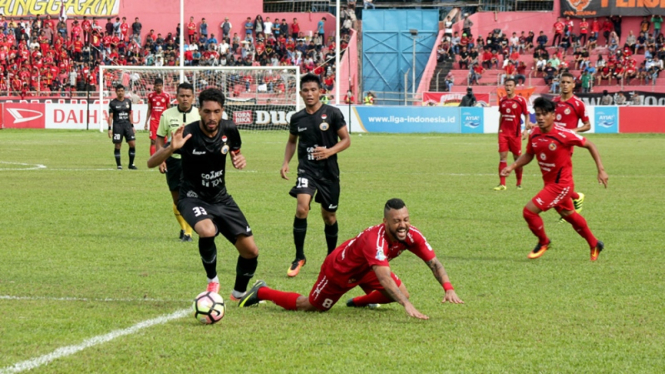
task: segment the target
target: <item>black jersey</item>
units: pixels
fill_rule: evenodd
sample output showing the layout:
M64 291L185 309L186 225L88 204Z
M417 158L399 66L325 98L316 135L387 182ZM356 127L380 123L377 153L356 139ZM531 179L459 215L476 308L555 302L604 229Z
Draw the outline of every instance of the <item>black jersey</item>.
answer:
M299 137L298 146L298 157L299 161L298 170L298 174L305 173L310 174L313 178L326 179L334 181L339 180L339 170L336 154L324 160L315 160L312 154L316 147L321 147L330 148L336 145L339 139L337 131L347 125L341 112L338 108L322 104L318 111L313 114L307 113L305 108L292 116L290 122L290 133Z
M238 151L241 146L241 139L236 125L231 120L222 120L217 134L211 138L204 134L199 126L199 121L186 125L182 136L193 135L178 152L182 157L182 177L180 189L180 198L193 197L201 199L209 203L216 203L222 200L226 195L225 179L226 169L226 157L232 151Z
M109 103L109 115L112 115L113 125L131 125L130 118L130 113L132 110L132 104L130 99L126 98L121 101L114 99Z

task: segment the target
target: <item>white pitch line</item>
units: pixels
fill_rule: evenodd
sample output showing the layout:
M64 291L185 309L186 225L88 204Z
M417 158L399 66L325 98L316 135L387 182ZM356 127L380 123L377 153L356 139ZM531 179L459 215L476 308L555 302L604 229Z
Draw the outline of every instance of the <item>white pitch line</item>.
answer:
M34 369L41 366L46 365L55 360L64 357L72 355L83 350L115 339L124 336L134 334L143 329L156 325L164 324L172 320L181 318L189 314L192 311L188 308L177 311L171 314L165 315L152 319L144 321L125 329L116 330L104 335L101 335L90 338L77 345L72 345L59 348L48 354L14 364L14 365L0 369L0 374L17 373Z
M75 301L98 302L189 302L193 300L161 299L147 298L92 298L70 297L57 297L35 296L22 296L0 295L0 300L37 300L60 301Z
M13 165L28 166L30 167L24 168L0 168L0 171L5 170L18 170L16 171L22 170L20 171L27 170L39 170L48 168L44 165L40 164L34 164L15 162L0 161L0 164Z

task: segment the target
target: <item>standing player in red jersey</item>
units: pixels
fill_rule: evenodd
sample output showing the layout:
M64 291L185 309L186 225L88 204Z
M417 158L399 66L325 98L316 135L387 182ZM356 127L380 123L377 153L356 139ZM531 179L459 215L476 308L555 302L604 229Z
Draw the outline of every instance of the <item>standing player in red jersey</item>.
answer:
M551 245L551 241L545 233L543 221L539 214L552 208L556 209L563 219L570 223L578 234L586 240L590 248L590 261L596 261L605 244L601 241L597 240L589 228L585 219L575 211L571 197L574 186L572 171L571 150L576 146L588 149L597 166L598 173L597 180L607 188L608 176L604 169L599 153L595 145L573 131L555 125L555 113L556 103L541 97L534 101L534 109L536 114L537 126L530 135L526 152L514 163L503 170L501 175L508 176L511 171L526 165L536 157L542 173L545 186L523 209L523 215L531 231L538 237L539 241L535 247L528 255L528 259L536 259L543 255Z
M454 290L443 266L437 258L432 248L420 231L410 224L408 209L402 199L391 199L385 203L383 224L371 227L365 230L356 237L347 241L333 251L322 264L319 276L308 297L296 293L280 291L268 288L264 281L257 281L254 285L239 302L239 307L248 307L256 304L261 300L269 300L288 310L318 311L323 312L328 310L348 291L359 285L367 294L351 299L346 304L350 307L360 307L384 303L397 302L404 307L407 315L421 319L429 318L420 312L409 302L409 295L405 286L390 269L389 261L397 257L405 250L410 251L427 263L437 281L441 284L445 292L442 302L463 303Z
M554 99L556 106L556 110L555 125L563 127L577 133L589 131L591 127L588 115L583 101L572 94L575 86L575 78L571 73L565 72L561 74L560 83L561 94ZM582 211L585 196L584 194L573 191L571 195L577 214ZM584 124L578 128L579 120ZM558 223L563 223L564 219L560 219Z
M526 99L520 96L515 94L515 90L516 82L514 78L507 78L504 83L506 94L500 101L499 106L500 116L498 138L500 159L499 168L500 184L493 189L497 191L507 190L504 176L501 176L501 172L507 165L507 157L509 150L512 154L515 161L521 155L522 139L521 121L523 115L526 129L529 130L532 126L529 120L529 116ZM522 189L522 168L516 169L517 185L517 189Z
M146 122L143 130L149 130L150 146L150 155L152 156L156 151L156 147L155 143L160 119L163 112L170 107L171 96L167 93L163 91L163 78L156 78L154 84L154 92L148 93L148 110Z

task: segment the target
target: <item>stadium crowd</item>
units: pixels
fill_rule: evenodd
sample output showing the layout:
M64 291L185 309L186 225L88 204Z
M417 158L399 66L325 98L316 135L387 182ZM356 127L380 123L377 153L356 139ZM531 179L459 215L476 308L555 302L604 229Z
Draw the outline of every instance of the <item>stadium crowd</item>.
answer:
M48 15L44 17L37 16L29 19L10 19L0 16L0 94L26 96L37 92L43 96L55 92L64 92L94 90L98 80L99 65L178 66L180 54L179 42L180 24L171 32L163 30L145 32L138 16L130 24L126 17L107 18L103 26L99 18L83 17L67 24L66 20L53 19ZM218 27L209 25L204 18L197 22L191 16L184 30L184 58L186 66L300 66L301 73L313 73L319 76L327 90L331 90L334 82L334 36L326 36L324 29L326 18L322 17L314 30L303 30L297 20L275 19L259 15L247 18L241 27L232 25L227 18ZM341 48L346 49L350 36L351 22L343 22ZM113 79L104 79L109 86ZM266 82L254 82L274 87Z
M661 32L662 16L643 17L639 30L630 30L622 45L622 17L593 18L590 23L584 18L573 21L570 17L560 18L554 23L550 37L541 29L537 35L532 31L513 32L509 35L498 29L489 32L487 36L474 38L471 32L472 23L465 14L462 32L453 31L453 21L448 17L444 22L444 37L437 51L439 61L452 60L458 62L458 69L469 69L468 84L479 84L486 69L504 70L500 73L501 81L507 77L515 78L518 85L524 85L531 69L536 77L540 76L552 92L557 92L560 74L571 71L576 77L576 91L590 92L594 84L600 85L607 79L609 86L614 81L629 84L637 79L642 84L655 81L664 68L665 52L665 37ZM639 64L633 56L639 53L644 54L644 59ZM532 53L532 63L528 66L523 56ZM592 61L591 55L595 50L597 61Z

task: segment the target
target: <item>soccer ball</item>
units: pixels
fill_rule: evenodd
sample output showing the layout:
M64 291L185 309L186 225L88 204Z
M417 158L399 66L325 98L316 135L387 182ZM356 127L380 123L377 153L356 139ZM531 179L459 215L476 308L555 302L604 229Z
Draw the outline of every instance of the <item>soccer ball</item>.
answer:
M220 321L225 316L225 306L223 298L218 293L205 291L199 294L195 299L193 303L194 317L200 322L204 324L213 324Z

